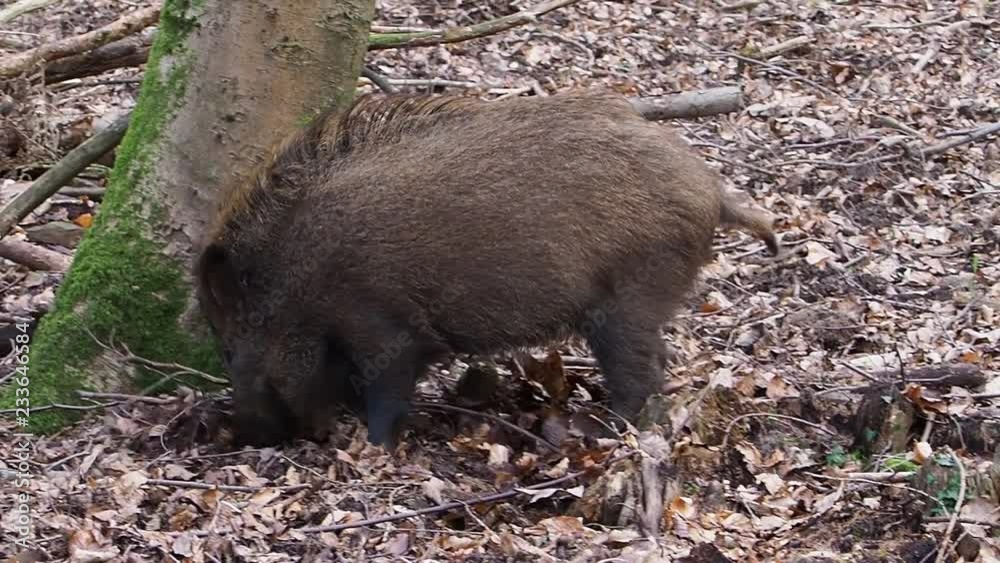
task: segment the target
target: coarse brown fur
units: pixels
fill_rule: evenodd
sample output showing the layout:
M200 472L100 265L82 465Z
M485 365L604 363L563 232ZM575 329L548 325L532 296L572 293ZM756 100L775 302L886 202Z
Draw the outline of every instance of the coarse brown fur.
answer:
M778 250L768 215L740 207L721 191L721 179L669 128L645 121L617 94L584 93L486 103L474 99L397 96L363 98L342 114L328 113L285 143L251 185L232 188L224 198L198 269L200 299L214 329L220 335L233 381L238 430L246 443L272 443L314 425L337 399L366 410L370 438L375 442L392 443L416 381L429 363L445 352L487 353L513 347L541 344L576 332L587 338L606 376L613 408L630 418L662 384L662 344L657 331L678 306L710 254L714 231L720 224L747 228Z

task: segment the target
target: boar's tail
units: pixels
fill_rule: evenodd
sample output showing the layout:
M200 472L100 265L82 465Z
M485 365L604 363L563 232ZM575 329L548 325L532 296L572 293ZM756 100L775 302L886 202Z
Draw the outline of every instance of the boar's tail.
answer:
M780 249L779 243L773 229L773 217L768 213L747 208L742 206L730 196L723 196L720 214L720 221L723 226L744 228L765 242L768 249L772 255L777 255Z

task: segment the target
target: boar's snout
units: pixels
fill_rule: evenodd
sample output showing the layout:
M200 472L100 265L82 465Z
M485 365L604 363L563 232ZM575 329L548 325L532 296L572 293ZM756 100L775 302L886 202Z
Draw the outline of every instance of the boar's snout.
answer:
M259 413L237 413L235 417L235 443L241 446L263 447L280 445L291 440L294 435L293 430L281 418Z
M238 445L261 446L273 446L289 441L297 434L295 416L273 387L265 383L236 381L233 386L235 440Z

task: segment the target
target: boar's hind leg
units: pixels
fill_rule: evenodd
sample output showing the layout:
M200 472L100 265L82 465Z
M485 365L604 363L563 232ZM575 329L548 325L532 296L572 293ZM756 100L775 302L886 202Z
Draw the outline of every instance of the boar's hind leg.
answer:
M649 312L630 312L622 308L614 313L608 314L604 323L595 323L587 338L602 370L611 398L611 406L614 411L628 419L634 420L650 395L658 393L663 383L664 346L659 334L658 323L650 318Z

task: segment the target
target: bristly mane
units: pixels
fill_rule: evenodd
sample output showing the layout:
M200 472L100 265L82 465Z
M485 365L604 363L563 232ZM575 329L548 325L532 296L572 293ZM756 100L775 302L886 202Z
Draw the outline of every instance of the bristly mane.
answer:
M404 134L427 128L485 103L473 97L414 95L367 95L356 99L346 110L329 109L320 114L305 128L289 136L278 146L270 160L258 169L250 181L228 186L220 196L218 209L211 232L217 237L226 227L234 228L242 221L252 219L244 211L254 209L253 215L259 220L268 216L262 210L277 210L296 199L303 180L318 173L317 166L325 169L334 168L339 160L366 146L390 142Z

